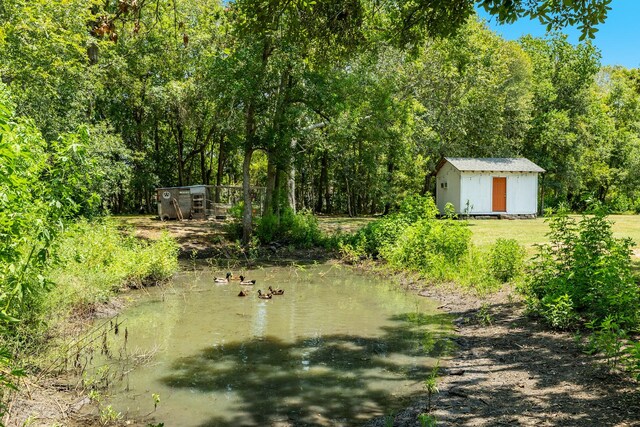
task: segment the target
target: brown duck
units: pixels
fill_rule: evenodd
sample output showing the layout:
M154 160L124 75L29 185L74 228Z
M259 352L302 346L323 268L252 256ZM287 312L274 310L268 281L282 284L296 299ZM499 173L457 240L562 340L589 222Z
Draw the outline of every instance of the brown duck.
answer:
M261 299L271 299L272 297L272 295L270 294L263 294L261 290L258 290L258 297Z
M269 285L269 290L272 295L282 295L284 294L284 290L282 289L274 289L270 286Z

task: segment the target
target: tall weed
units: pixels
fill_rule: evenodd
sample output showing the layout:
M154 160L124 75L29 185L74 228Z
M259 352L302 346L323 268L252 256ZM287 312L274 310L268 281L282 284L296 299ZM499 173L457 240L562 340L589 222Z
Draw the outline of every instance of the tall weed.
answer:
M522 274L524 265L525 251L523 247L514 239L505 239L499 238L490 249L489 258L489 267L491 275L498 281L505 283Z
M398 212L372 222L348 239L341 243L340 249L344 259L351 263L366 258L381 258L395 269L406 269L419 272L431 280L443 282L453 282L481 293L486 293L496 289L505 277L509 279L517 274L522 268L524 253L521 247L510 242L499 243L491 256L484 251L474 247L471 243L471 232L466 222L449 218L438 220L436 216L438 211L431 197L412 196L404 200ZM490 273L491 267L496 274Z
M305 210L295 214L291 209L286 209L279 217L272 214L265 215L258 220L258 225L256 231L256 235L261 243L268 243L276 241L301 247L310 247L314 245L321 245L323 242L323 236L320 230L317 219L311 211Z
M167 279L178 269L177 258L178 246L167 234L157 241L146 242L118 229L114 221L107 219L99 221L80 220L62 236L55 265L49 276L54 285L43 303L43 311L55 316L61 311L67 311L74 307L105 301L116 291L123 286L136 287L155 283Z
M538 246L538 252L534 259L530 276L524 290L531 308L556 327L567 327L572 324L569 320L579 318L599 324L613 314L616 323L622 327L635 327L640 319L640 291L632 275L630 253L631 239L614 239L610 223L603 212L600 211L591 216L584 216L579 223L562 212L550 220L550 244ZM564 313L565 319L559 319L558 315Z

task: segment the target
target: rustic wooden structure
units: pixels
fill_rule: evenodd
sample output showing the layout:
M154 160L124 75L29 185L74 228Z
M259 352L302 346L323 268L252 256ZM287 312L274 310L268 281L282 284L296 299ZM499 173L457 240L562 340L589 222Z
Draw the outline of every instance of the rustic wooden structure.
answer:
M242 186L219 186L193 185L195 186L171 187L156 188L158 211L158 216L161 220L206 219L226 219L229 209L242 200ZM260 209L256 214L262 214L262 208L266 190L266 187L251 187L252 198L254 205Z

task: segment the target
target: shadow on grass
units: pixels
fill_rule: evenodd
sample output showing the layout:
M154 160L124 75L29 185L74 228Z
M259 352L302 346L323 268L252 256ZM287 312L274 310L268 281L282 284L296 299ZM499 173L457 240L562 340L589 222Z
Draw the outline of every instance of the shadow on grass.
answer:
M429 374L433 360L452 350L453 343L448 339L445 325L449 323L449 315L425 315L414 312L392 317L393 325L386 328L382 336L373 338L354 335L328 335L299 339L291 344L272 337L258 338L204 349L198 354L178 360L172 365L173 372L161 379L166 385L205 392L233 392L239 400L236 417L229 419L218 415L200 425L207 426L270 425L281 421L296 425L359 425L371 418L395 410L422 391L422 383Z

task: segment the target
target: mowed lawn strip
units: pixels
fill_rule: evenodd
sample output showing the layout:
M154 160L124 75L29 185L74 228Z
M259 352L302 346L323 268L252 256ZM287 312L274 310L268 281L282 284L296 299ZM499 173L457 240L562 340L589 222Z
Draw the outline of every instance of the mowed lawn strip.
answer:
M549 228L543 217L532 220L468 220L472 234L472 239L475 244L479 246L491 245L499 238L510 239L514 239L522 245L531 253L533 249L533 245L543 243L549 242L547 235ZM634 242L633 248L640 248L640 215L610 215L609 220L613 222L613 226L614 236L619 238L630 237ZM581 215L574 215L577 222L581 219Z

